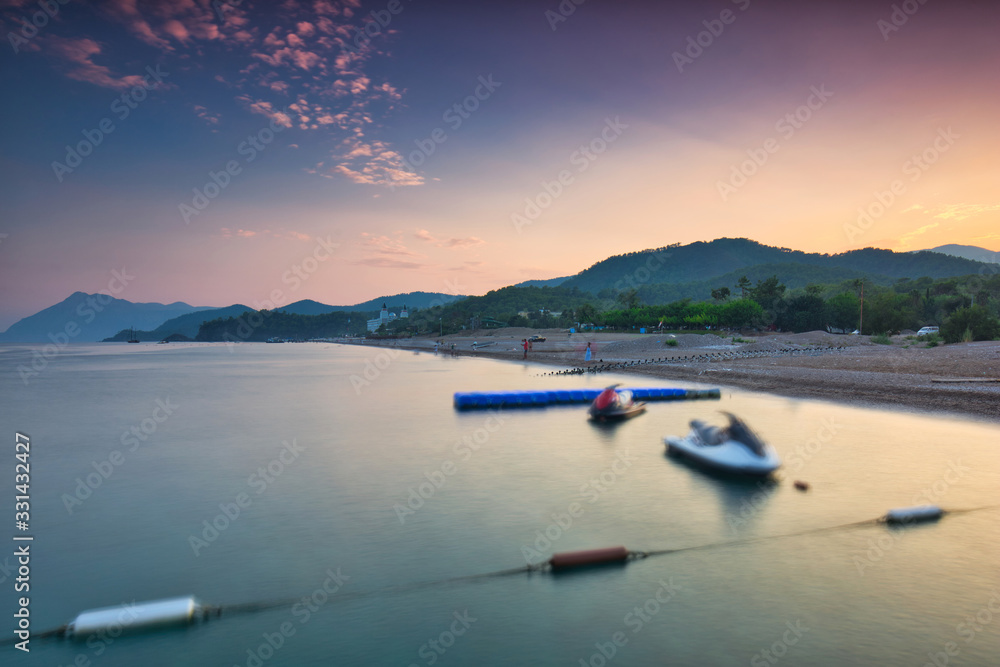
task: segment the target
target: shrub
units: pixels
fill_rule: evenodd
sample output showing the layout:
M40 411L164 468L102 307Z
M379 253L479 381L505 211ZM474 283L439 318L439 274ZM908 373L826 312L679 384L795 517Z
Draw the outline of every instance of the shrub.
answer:
M940 332L946 343L966 342L987 340L991 340L1000 335L1000 321L982 306L977 305L969 307L960 308L947 318L943 324Z
M891 345L892 342L887 333L883 333L871 336L870 340L874 343L886 345Z
M673 339L667 339L664 344L667 346L673 347L677 347L679 345L678 344L677 340Z

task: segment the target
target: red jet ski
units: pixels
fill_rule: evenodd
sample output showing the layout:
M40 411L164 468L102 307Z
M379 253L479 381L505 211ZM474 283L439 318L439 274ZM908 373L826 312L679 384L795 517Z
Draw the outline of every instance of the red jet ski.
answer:
M625 390L615 390L620 384L615 384L608 387L597 396L589 408L590 420L604 422L624 420L642 414L646 409L646 404L634 402L631 391Z

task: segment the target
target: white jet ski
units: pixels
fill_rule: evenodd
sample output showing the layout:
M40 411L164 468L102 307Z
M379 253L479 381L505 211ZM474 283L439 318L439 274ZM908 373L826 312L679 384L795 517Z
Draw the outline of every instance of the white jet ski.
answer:
M694 419L690 422L691 430L686 437L667 436L664 440L669 454L687 457L693 461L706 467L725 472L750 475L767 475L780 467L781 461L774 449L768 444L763 442L755 432L740 419L731 413L723 412L729 419L728 426L721 428Z

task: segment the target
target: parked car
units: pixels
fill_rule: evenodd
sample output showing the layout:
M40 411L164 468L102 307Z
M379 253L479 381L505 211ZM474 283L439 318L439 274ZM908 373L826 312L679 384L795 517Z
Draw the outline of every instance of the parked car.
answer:
M546 338L542 336L538 335L534 335L529 338L528 339L529 342L545 342Z
M939 333L939 326L925 326L920 329L917 333L918 336L922 336L931 334L935 334Z

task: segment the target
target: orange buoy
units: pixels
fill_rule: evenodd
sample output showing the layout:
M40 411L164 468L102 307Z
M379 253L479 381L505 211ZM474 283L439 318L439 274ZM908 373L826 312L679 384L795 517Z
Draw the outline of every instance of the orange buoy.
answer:
M628 549L623 546L554 554L548 562L553 569L559 569L626 561L629 555Z
M794 481L794 487L801 491L805 491L809 489L809 484L803 481Z

